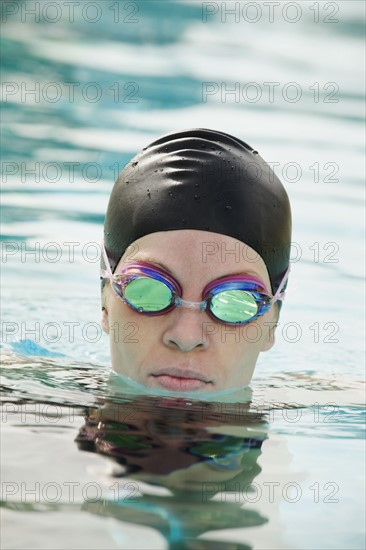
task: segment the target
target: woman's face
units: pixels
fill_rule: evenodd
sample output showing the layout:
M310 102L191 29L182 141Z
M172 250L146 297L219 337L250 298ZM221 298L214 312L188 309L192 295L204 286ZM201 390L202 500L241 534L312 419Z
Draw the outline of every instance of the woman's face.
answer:
M134 311L115 294L108 282L103 293L102 328L110 337L110 346L113 370L147 386L182 391L202 390L207 391L233 388L249 384L260 352L269 350L274 345L274 334L277 317L277 305L271 307L269 311L254 321L240 326L222 324L213 320L205 311L178 307L164 315L150 317ZM219 277L240 273L258 276L270 290L271 286L266 267L261 257L250 247L228 236L199 230L174 230L149 234L137 240L126 250L117 267L116 273L127 263L139 260L163 265L181 284L184 300L198 302L202 301L202 291L208 283Z

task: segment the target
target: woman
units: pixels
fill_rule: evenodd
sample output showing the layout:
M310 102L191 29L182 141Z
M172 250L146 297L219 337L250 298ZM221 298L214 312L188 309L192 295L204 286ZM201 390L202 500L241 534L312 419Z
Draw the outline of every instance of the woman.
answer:
M225 133L207 129L192 129L166 135L144 148L122 171L112 191L105 220L102 262L102 328L109 334L113 370L149 387L157 387L175 391L212 391L245 386L250 382L259 353L271 349L289 272L289 257L291 241L291 211L288 196L282 184L262 158L246 143Z

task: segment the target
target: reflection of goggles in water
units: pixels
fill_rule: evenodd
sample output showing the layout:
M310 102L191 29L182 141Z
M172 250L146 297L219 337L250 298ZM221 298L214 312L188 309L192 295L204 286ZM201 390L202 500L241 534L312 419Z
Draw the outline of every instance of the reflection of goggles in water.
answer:
M243 324L251 321L266 313L277 300L284 300L283 288L289 275L290 266L287 270L274 297L269 296L268 291L264 283L255 277L243 274L227 276L216 279L210 283L203 289L201 302L191 302L182 299L182 288L178 281L170 274L155 265L141 261L126 264L124 268L118 273L113 276L105 249L103 244L102 248L104 260L107 269L101 271L102 277L109 279L116 294L129 306L134 310L143 314L153 316L165 314L177 307L184 307L206 311L214 320L229 324Z
M195 456L201 462L208 462L217 469L222 470L236 470L242 466L243 455L252 450L261 448L263 441L255 438L242 438L220 435L213 438L214 439L193 442L187 446L180 447L179 451L191 456ZM108 422L103 427L104 434L98 443L105 442L108 444L108 453L117 456L124 453L129 454L144 453L157 448L153 443L149 437L144 437L138 434L125 433L121 432L121 427L127 428L127 426L119 423Z
M204 442L192 445L189 449L189 453L198 456L207 461L210 461L217 469L234 470L240 468L243 456L247 452L253 449L260 449L262 445L263 441L252 438L239 439L235 437L225 436L222 441L204 441Z

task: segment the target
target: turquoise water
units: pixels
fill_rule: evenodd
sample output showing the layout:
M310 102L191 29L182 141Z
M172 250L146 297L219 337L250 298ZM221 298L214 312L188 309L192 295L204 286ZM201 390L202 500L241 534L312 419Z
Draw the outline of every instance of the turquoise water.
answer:
M105 2L76 6L72 22L63 2L59 11L43 2L33 16L26 12L36 3L8 2L2 25L3 77L2 202L2 336L3 365L2 484L2 548L151 548L364 549L364 384L364 225L363 221L364 141L363 2L300 2L301 13L282 1L272 23L264 5L260 16L244 1L236 18L224 12L236 3L213 3L214 16L199 2ZM274 349L260 357L251 389L198 401L191 396L150 395L110 374L107 336L101 333L98 261L103 222L109 194L118 170L141 148L160 135L176 129L202 126L234 134L258 149L285 184L293 209L292 272Z

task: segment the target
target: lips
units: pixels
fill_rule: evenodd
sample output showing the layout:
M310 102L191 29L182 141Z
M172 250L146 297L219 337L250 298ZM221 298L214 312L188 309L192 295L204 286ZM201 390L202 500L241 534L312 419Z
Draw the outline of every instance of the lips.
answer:
M187 391L203 389L208 389L212 384L212 379L200 372L188 368L174 367L172 368L162 369L151 374L155 384L166 389L177 391Z

